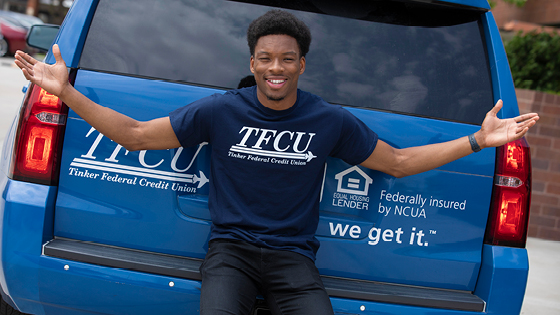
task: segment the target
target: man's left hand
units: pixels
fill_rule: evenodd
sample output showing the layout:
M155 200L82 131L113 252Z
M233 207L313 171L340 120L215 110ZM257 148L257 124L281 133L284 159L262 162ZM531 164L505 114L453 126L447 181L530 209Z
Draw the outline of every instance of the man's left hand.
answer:
M499 100L494 107L494 108L487 113L480 130L475 135L476 140L481 148L492 147L497 147L518 139L523 137L531 127L535 125L539 118L538 113L530 113L507 119L501 119L497 117L497 114L503 106L502 100Z

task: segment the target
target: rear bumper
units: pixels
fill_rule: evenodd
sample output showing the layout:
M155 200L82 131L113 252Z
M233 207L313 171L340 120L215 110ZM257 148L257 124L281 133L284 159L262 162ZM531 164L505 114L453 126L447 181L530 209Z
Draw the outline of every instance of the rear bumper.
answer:
M3 177L0 181L2 196L0 202L0 284L5 294L9 296L15 307L24 313L37 314L89 314L94 313L117 314L192 314L199 310L200 281L177 276L148 273L115 267L103 266L71 259L49 256L41 250L53 237L53 222L56 187L52 187L13 181ZM383 302L391 299L366 300L333 290L332 302L336 313L357 314L519 314L524 294L528 272L528 257L525 249L490 246L485 245L480 275L474 295L486 302L486 308L483 312L454 310Z
M0 173L0 187L2 194L0 202L0 284L4 294L10 297L7 301L12 302L19 308L31 314L42 314L41 308L31 301L39 301L39 268L41 253L41 247L47 233L52 235L52 212L56 190L52 187L24 183L10 180Z
M529 266L527 250L518 248L484 245L483 251L482 264L476 288L474 293L486 301L488 306L487 312L490 314L518 314L520 313L526 288L528 275Z

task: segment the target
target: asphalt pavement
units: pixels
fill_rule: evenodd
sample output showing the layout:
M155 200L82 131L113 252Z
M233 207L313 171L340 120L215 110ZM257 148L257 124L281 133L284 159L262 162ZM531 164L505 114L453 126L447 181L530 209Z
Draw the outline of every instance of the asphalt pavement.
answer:
M521 313L525 315L556 315L560 314L560 242L556 241L551 241L534 238L529 238L527 244L530 270L526 293ZM13 63L14 59L9 57L2 57L0 60L0 147L1 149L6 134L12 123L14 117L21 104L23 96L22 88L27 85L27 81L21 73L21 72Z

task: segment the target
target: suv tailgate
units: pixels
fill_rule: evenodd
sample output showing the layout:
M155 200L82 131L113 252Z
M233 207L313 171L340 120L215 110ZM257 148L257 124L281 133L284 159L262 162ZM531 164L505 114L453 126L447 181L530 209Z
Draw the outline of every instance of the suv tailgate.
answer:
M494 150L485 150L476 155L472 155L429 172L401 179L360 167L350 166L337 159L330 159L325 167L324 185L321 198L321 219L317 233L321 241L317 264L323 273L334 276L462 290L473 290L479 269L482 245L492 190ZM55 221L55 236L166 254L203 258L210 225L207 204L209 169L209 152L207 143L191 148L172 150L129 152L100 134L71 111L67 124ZM176 107L217 91L192 86L99 73L81 70L77 75L75 87L97 102L140 120L163 116ZM378 133L384 141L402 147L450 140L472 132L476 126L367 110L349 109ZM155 91L152 97L145 97L145 90Z
M380 135L381 139L396 147L407 147L451 140L473 133L493 101L480 11L412 2L379 2L380 10L372 9L366 20L341 17L335 7L314 7L307 12L292 11L306 21L310 21L316 47L309 54L306 72L300 79L301 88L322 96L329 102L363 107L347 108ZM485 150L432 171L401 179L331 159L326 163L320 204L321 218L317 233L321 241L317 264L322 274L329 276L455 290L473 291L480 267L484 234L492 190L495 154L494 150ZM136 5L101 0L94 15L77 72L75 87L92 100L139 120L146 120L165 116L171 111L202 97L234 87L247 72L249 58L243 37L249 20L270 9L264 6L226 1L170 1L164 9L147 1ZM202 259L205 254L210 225L207 204L210 155L207 144L175 150L128 152L96 131L70 110L64 143L55 219L55 236L154 253ZM164 32L167 37L153 36L154 42L147 43L137 30ZM150 7L151 14L146 17L144 7ZM175 58L185 62L166 62Z

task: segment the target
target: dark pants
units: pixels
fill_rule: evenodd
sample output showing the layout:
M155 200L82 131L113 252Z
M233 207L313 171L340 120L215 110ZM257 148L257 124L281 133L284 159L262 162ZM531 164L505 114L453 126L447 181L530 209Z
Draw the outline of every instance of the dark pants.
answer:
M255 304L257 295L263 296L273 314L291 314L320 315L333 314L332 306L313 261L307 257L293 252L266 249L257 247L240 241L220 240L214 240L210 242L209 249L201 269L202 278L201 299L201 315L225 314L248 315Z

